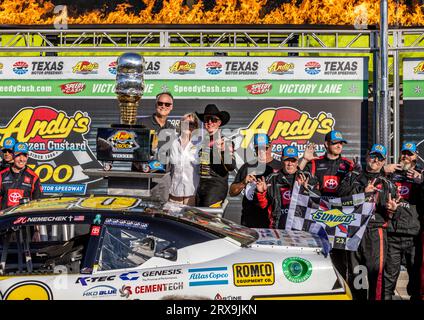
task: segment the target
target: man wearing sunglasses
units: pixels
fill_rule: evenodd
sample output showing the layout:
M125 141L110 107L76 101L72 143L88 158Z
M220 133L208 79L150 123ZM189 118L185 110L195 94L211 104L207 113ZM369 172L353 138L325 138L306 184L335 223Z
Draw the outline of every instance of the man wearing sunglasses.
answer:
M16 145L16 141L13 137L9 137L5 139L4 140L2 149L3 157L0 167L0 171L10 167L12 165L13 165L14 160L13 155L13 150L15 143Z
M339 192L341 196L363 193L372 198L376 205L374 212L368 223L360 244L356 252L348 252L348 280L354 299L367 300L367 292L362 288L357 287L364 281L355 281L356 276L364 276L361 272L360 266L365 266L367 271L368 285L368 300L380 300L384 299L384 267L387 255L387 235L386 230L391 220L396 214L400 200L397 196L396 186L389 180L385 176L383 168L386 162L386 158L387 152L385 146L378 144L374 144L366 158L366 166L362 172L353 171L342 181Z
M230 196L234 197L238 195L243 191L241 223L243 225L252 228L269 228L270 223L267 210L261 210L258 206L256 199L254 199L253 194L256 188L256 181L262 177L267 177L271 174L280 170L281 166L281 162L274 159L271 154L272 147L270 139L268 135L264 133L256 133L253 138L253 144L257 158L255 159L255 163L247 162L242 165L238 171L229 191Z
M411 300L417 300L420 295L420 269L422 257L420 234L420 219L423 215L422 186L421 181L422 171L417 166L417 161L418 153L416 144L412 142L406 142L402 145L401 152L398 164L386 166L390 169L396 169L387 177L396 185L398 193L402 200L395 215L392 218L387 230L388 234L388 251L385 268L385 300L391 300L392 299L400 271L402 260L406 261L406 266L409 278L407 288L407 292L411 296Z
M228 123L230 119L229 113L225 111L220 111L215 104L208 104L203 113L195 113L204 124L206 131L203 140L201 153L209 154L209 164L202 166L201 162L200 181L196 197L197 206L204 207L212 207L217 208L221 207L227 196L228 188L228 182L229 172L233 171L236 167L234 152L234 144L221 136L221 127Z

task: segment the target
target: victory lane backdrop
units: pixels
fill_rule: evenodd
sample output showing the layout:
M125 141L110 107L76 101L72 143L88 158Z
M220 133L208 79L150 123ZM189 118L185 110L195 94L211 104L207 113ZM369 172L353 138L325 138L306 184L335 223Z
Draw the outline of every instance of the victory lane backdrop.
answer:
M230 112L231 120L224 128L228 130L225 134L234 141L238 168L246 161L253 131L260 130L267 132L271 137L274 156L278 159L284 145L296 145L301 152L309 141L317 143L319 153L324 152L323 140L326 133L334 129L341 130L349 143L345 148L344 155L351 157L365 154L368 140L367 58L355 57L349 58L263 57L146 57L146 91L140 103L138 116L150 116L155 111L154 98L158 92L171 91L175 98L171 120L175 125L183 114L195 111L202 112L208 103L216 103L220 109ZM30 142L30 148L45 148L45 150L31 150L29 163L38 171L46 192L67 193L85 193L89 191L104 191L105 183L90 179L81 172L87 168L101 168L100 163L95 159L96 131L98 127L107 127L114 123L119 123L119 107L114 91L114 79L116 75L116 57L51 57L29 58L0 58L0 139L4 139L10 130L15 130L12 135L25 130L25 142ZM74 129L61 135L40 130L33 136L29 137L36 122L55 120L60 113L63 125L79 116L79 122L88 123L80 128L77 121ZM23 110L29 114L29 109L34 111L30 121L26 121L22 127L18 124L10 126L11 120L22 115ZM75 145L67 145L65 150L51 150L67 141ZM56 141L56 145L48 145L48 140ZM49 129L56 130L54 125Z

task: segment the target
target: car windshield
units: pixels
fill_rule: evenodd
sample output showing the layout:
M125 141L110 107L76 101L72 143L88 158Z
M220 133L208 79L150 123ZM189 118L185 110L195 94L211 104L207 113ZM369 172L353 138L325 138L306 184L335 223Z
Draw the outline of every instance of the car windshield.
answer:
M168 202L164 206L163 208L168 214L193 223L225 236L227 236L235 240L245 246L255 242L259 236L255 230L237 224L229 220L225 219L213 214L204 212L198 209L192 207L182 206Z

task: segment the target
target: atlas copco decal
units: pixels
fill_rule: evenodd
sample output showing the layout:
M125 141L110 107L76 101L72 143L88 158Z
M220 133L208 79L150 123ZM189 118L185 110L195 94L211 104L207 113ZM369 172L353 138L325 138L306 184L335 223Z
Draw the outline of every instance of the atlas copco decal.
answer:
M85 83L79 82L69 82L71 83L67 83L60 85L60 90L61 88L62 93L70 95L79 93L85 90L86 86Z
M258 95L265 94L271 91L273 85L265 82L260 82L258 83L250 84L246 86L245 87L248 93L254 95Z
M225 61L226 67L225 75L258 75L259 63L258 61Z
M227 267L213 267L209 268L198 268L188 269L189 277L189 287L198 286L221 285L228 285L228 279L229 275L228 272Z
M24 61L18 61L13 64L13 71L15 74L22 75L27 73L29 65Z
M294 63L289 63L282 61L275 61L277 62L273 62L268 68L268 73L273 74L279 75L294 74L294 67L295 67Z
M197 64L185 61L177 61L169 68L169 72L173 74L178 74L182 75L189 74L193 74L195 73L196 65Z
M117 62L115 61L111 61L113 62L109 63L108 68L109 73L113 75L116 75L117 71Z
M97 74L98 72L98 68L99 66L97 62L92 62L84 60L85 61L80 61L74 66L73 67L72 72L77 74L81 74L85 75L90 74Z
M31 74L34 75L59 75L63 74L63 70L64 62L62 61L33 61L32 63L32 67Z
M324 75L357 75L358 67L358 62L356 61L325 61L324 64L325 66Z
M284 147L291 145L297 147L300 153L304 151L307 142L313 138L317 134L324 135L334 129L335 124L335 120L332 115L324 112L319 112L317 116L313 116L307 112L298 110L299 109L288 107L282 107L278 108L270 108L262 110L251 122L248 126L239 130L239 134L242 136L241 147L247 150L255 132L265 132L270 138L272 146L272 152L280 154ZM324 145L317 147L324 149ZM323 137L314 140L323 140Z
M314 61L310 61L305 64L305 72L310 75L316 75L320 73L321 71L321 66L319 62Z
M42 184L44 193L85 193L86 183L93 181L90 177L81 174L82 170L95 167L100 168L101 166L88 146L88 142L83 136L90 131L91 119L86 112L78 111L69 116L66 112L45 106L39 107L27 107L19 110L12 118L6 126L0 128L0 143L4 137L14 136L17 141L26 142L28 146L29 164L39 177Z
M161 62L159 61L148 61L145 66L144 73L146 75L158 75L160 72Z
M222 67L223 67L221 63L217 61L211 61L206 64L206 69L207 73L213 75L217 75L221 73L222 71Z

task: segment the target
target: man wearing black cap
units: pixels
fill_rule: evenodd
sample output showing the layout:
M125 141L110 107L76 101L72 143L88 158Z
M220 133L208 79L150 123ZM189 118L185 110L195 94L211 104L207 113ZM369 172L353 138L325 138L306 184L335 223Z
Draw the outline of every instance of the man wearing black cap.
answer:
M240 167L232 184L231 183L229 194L233 197L239 195L244 189L244 194L242 202L242 207L241 224L251 228L269 228L269 220L267 210L260 210L253 196L256 187L255 182L263 176L266 177L275 172L279 171L281 167L281 162L274 159L271 154L272 146L268 135L264 133L256 133L253 138L253 144L257 158L255 163L247 162Z
M5 139L4 140L2 148L3 158L0 167L0 171L1 171L13 165L14 160L13 159L13 150L15 143L16 145L16 141L13 137L9 137Z
M200 170L200 181L196 197L197 206L204 207L212 207L217 208L221 207L227 195L228 189L228 180L229 172L233 171L236 167L234 152L234 144L225 140L221 135L221 127L228 123L230 116L228 112L219 110L215 104L210 104L205 107L204 113L195 113L204 124L206 133L202 143L201 158L204 159L206 154L207 165L201 159Z
M356 276L366 276L361 271L361 266L365 266L368 283L368 300L380 300L384 299L384 266L386 262L387 254L387 235L386 230L391 218L395 216L398 209L400 199L397 197L396 186L389 180L385 176L383 169L386 161L387 151L385 147L379 144L375 144L371 149L366 159L366 166L361 173L355 171L349 174L341 184L339 192L341 196L350 195L360 193L365 193L367 197L371 197L376 206L374 212L369 221L357 251L348 253L348 282L354 298L363 300L367 300L367 290L361 285L364 281L355 281Z
M14 147L14 162L12 166L0 172L0 209L5 209L14 206L19 205L22 198L26 198L30 200L41 198L42 190L39 177L27 166L28 154L28 147L26 143L17 143Z
M422 171L416 168L416 164L418 155L416 144L412 142L406 142L402 145L400 158L396 170L389 175L388 179L396 185L398 193L401 198L398 208L391 220L387 229L388 243L388 250L385 268L385 300L391 300L392 299L400 271L402 260L405 260L409 278L407 287L407 291L412 300L417 300L420 295L420 269L422 256L420 236L420 221L423 217L422 185L419 176L422 175Z

